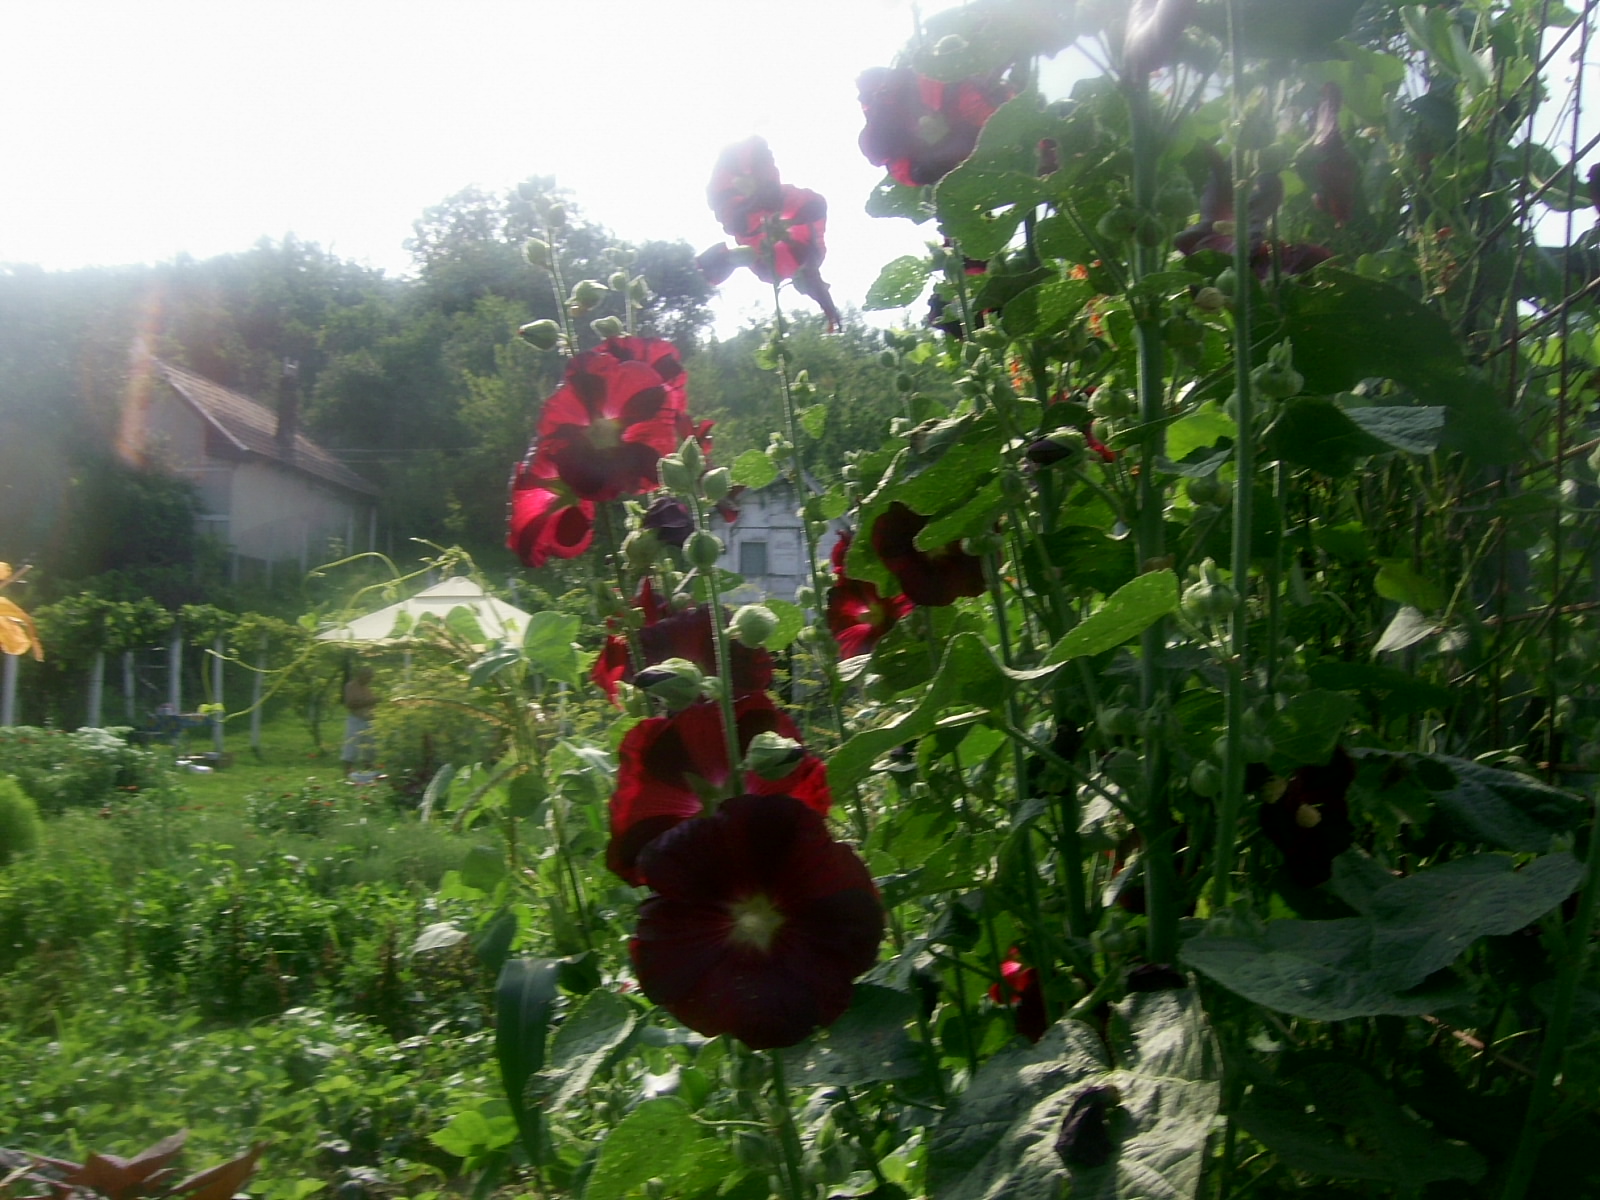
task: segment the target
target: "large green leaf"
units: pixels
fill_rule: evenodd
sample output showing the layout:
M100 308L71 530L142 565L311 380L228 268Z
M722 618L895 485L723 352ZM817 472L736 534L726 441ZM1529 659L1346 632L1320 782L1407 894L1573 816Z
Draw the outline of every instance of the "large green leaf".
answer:
M1111 1200L1141 1196L1177 1199L1197 1195L1207 1136L1219 1102L1217 1054L1197 996L1191 989L1132 995L1115 1007L1110 1025L1112 1057L1097 1032L1078 1021L1057 1022L1036 1045L1004 1049L981 1068L968 1090L954 1101L934 1131L928 1153L929 1193L938 1200L1057 1200L1066 1186L1073 1199ZM1067 1164L1058 1145L1065 1118L1090 1088L1114 1087L1117 1102L1104 1113L1110 1153L1102 1165Z
M1185 943L1183 959L1235 992L1265 1006L1297 1016L1329 1020L1387 1014L1411 1016L1446 1006L1455 997L1429 980L1482 936L1511 933L1533 922L1573 892L1581 874L1581 865L1569 854L1547 855L1518 870L1507 855L1483 854L1449 862L1356 894L1364 910L1360 917L1321 921L1277 920L1250 937L1203 934Z
M1103 605L1060 639L1047 655L1046 663L1059 663L1075 657L1092 656L1122 644L1141 633L1157 620L1176 609L1179 599L1177 576L1170 570L1161 570L1139 575L1110 596Z
M1270 456L1335 478L1350 474L1360 459L1389 451L1388 444L1363 429L1341 408L1329 399L1318 397L1302 397L1288 402L1264 435L1264 444Z
M1356 707L1354 699L1337 692L1312 690L1293 697L1286 706L1272 717L1268 729L1275 755L1292 766L1327 764Z
M496 1023L496 1050L503 1087L525 1149L532 1162L543 1160L542 1114L527 1104L525 1090L528 1082L543 1066L551 1011L557 990L560 959L509 958L501 968L495 991Z
M902 308L916 301L926 287L930 273L930 264L924 256L901 256L885 265L867 292L862 306L869 311Z
M548 1065L541 1074L539 1085L547 1094L546 1107L563 1109L587 1088L595 1073L607 1064L633 1033L638 1020L635 1008L615 992L601 988L591 991L559 1027L551 1043Z
M1357 752L1359 757L1391 759L1380 800L1388 789L1425 789L1447 836L1517 852L1548 852L1554 835L1575 830L1588 815L1589 807L1580 797L1516 773L1449 756L1415 754L1395 755L1370 750Z
M576 615L547 611L532 614L523 641L523 652L533 670L551 680L579 686L579 660L574 644L578 637L580 621Z
M766 454L757 450L748 450L738 456L733 463L731 474L733 483L755 490L768 486L778 478L778 471Z
M785 1052L786 1074L791 1083L800 1086L844 1085L853 1086L914 1077L922 1073L925 1063L917 1044L908 1036L907 1027L915 1018L919 1001L911 993L861 982L854 989L850 1008L835 1024L804 1043Z
M673 1200L690 1200L716 1194L723 1184L740 1173L737 1162L708 1129L696 1122L687 1105L675 1098L657 1098L639 1105L611 1130L600 1147L598 1158L583 1193L584 1200L626 1200L651 1179L661 1179Z

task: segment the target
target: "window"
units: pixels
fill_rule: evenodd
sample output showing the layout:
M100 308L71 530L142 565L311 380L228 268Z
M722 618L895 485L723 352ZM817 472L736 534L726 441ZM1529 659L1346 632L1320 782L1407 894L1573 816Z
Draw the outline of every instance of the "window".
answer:
M763 541L744 541L739 544L739 574L747 578L764 576L768 573L767 552L767 543Z

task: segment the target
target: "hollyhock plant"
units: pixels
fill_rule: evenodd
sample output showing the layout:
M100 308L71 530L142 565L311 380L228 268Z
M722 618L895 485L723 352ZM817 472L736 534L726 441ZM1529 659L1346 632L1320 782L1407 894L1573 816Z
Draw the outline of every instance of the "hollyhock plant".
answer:
M669 387L655 369L641 361L621 359L603 351L585 351L569 364L564 385L546 402L538 424L537 459L549 464L580 499L597 502L654 490L658 486L657 463L662 456L674 452L691 429L683 401L682 383Z
M1013 1008L1017 1032L1032 1042L1038 1042L1048 1029L1049 1021L1041 986L1036 969L1023 964L1015 947L1000 965L1001 979L990 986L988 994L992 1002Z
M1354 211L1359 171L1358 163L1347 147L1340 126L1340 112L1342 105L1342 91L1337 83L1331 81L1324 84L1317 111L1315 131L1308 155L1310 162L1309 173L1314 187L1313 202L1318 209L1328 214L1339 227L1349 221Z
M854 980L874 964L885 925L881 905L865 865L851 849L832 840L822 816L793 796L742 795L726 801L709 817L685 822L656 838L644 849L640 862L655 893L643 902L629 951L643 992L690 1028L709 1037L728 1033L757 1050L790 1046L839 1018L850 1004Z
M843 568L851 538L846 532L835 544L832 554L835 583L828 591L825 608L828 626L838 642L840 658L846 659L869 653L879 640L913 609L913 603L903 594L885 598L873 583L848 578Z
M897 182L911 187L936 183L971 155L985 122L1014 93L997 79L974 78L946 84L920 75L910 68L872 68L858 77L857 86L866 124L858 140L861 150L871 164L885 167Z
M610 803L611 836L607 851L607 867L632 884L646 881L639 867L639 852L665 830L702 812L704 797L724 788L732 775L723 731L721 705L702 700L671 716L647 718L630 729L620 745L617 785ZM802 755L790 771L776 780L745 772L740 782L744 790L758 794L789 794L825 816L832 804L824 767L813 755ZM740 753L745 754L758 734L769 732L799 741L799 729L763 693L742 698L734 707Z
M896 500L874 524L871 536L873 548L884 565L896 578L910 603L935 607L950 605L959 597L981 595L986 588L982 560L962 550L958 540L932 552L918 549L915 544L916 535L929 524L929 519Z
M526 566L540 567L551 557L574 558L588 549L593 539L594 506L591 501L578 499L548 465L539 463L531 450L515 469L511 480L507 544Z
M697 604L675 612L656 602L647 580L641 590L639 606L645 613L645 622L638 635L645 667L679 657L695 664L706 674L718 673L711 609ZM772 684L773 666L770 652L735 642L730 646L732 673L732 694L736 699L765 691ZM609 638L590 675L616 704L618 682L632 682L633 674L626 639L616 635Z

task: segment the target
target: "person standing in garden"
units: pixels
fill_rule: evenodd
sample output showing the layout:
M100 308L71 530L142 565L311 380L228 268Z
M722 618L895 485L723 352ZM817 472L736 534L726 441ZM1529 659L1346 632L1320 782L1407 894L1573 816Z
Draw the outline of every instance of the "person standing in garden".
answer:
M369 783L373 777L374 743L371 728L372 713L380 699L372 688L374 672L370 666L362 665L354 671L344 687L342 701L347 711L344 740L341 753L345 778ZM353 774L359 762L361 770Z

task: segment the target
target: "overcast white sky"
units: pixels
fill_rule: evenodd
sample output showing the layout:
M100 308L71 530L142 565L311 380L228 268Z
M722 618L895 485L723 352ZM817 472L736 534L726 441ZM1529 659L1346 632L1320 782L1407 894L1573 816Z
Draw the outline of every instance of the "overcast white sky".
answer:
M553 174L591 217L627 240L683 238L700 249L722 238L703 197L717 151L754 132L768 137L786 181L820 190L830 201L829 260L824 272L842 306L858 302L884 261L919 250L927 235L906 221L872 221L860 209L880 173L855 148L862 119L853 80L866 67L888 63L912 32L911 0L586 0L456 0L450 4L363 0L279 0L269 5L189 0L0 0L0 43L7 51L0 77L0 262L30 262L52 269L166 260L182 250L199 258L246 249L260 237L292 233L345 257L400 274L411 267L403 243L423 209L470 184L498 191L532 174ZM724 288L720 327L763 290Z

